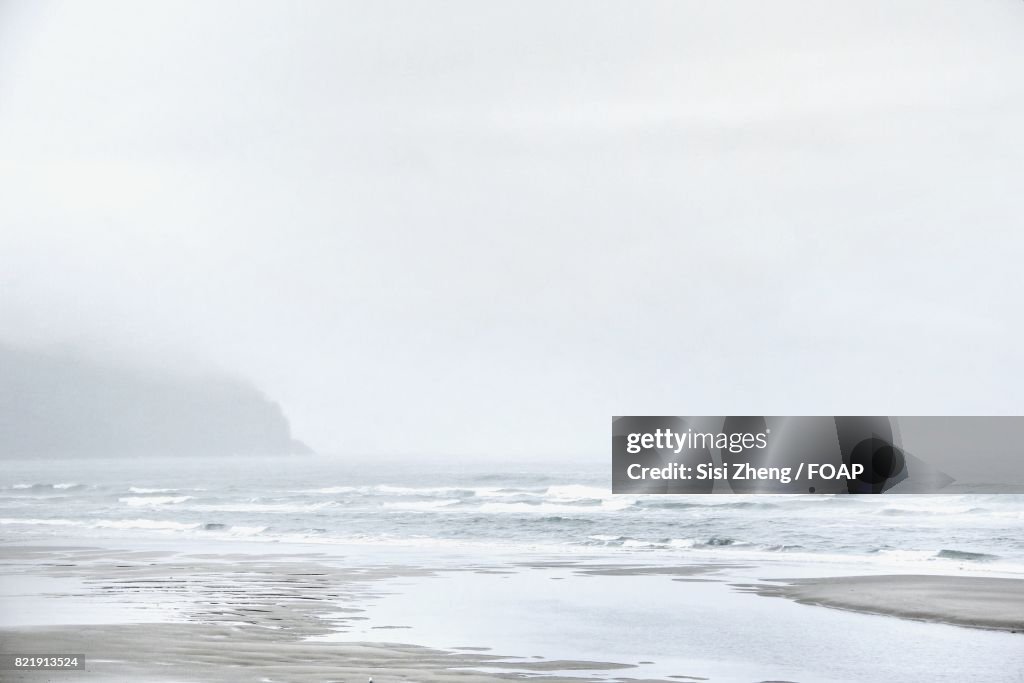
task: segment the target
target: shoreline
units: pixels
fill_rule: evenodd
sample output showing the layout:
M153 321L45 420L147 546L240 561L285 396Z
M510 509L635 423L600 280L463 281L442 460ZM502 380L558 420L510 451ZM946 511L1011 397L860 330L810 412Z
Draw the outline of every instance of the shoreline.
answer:
M522 557L514 563L479 557L458 567L399 561L396 557L325 556L314 553L249 554L226 549L222 553L90 547L0 545L0 618L0 652L6 654L85 653L87 670L74 673L81 681L181 681L299 683L417 681L424 683L482 683L533 678L552 683L713 680L734 683L771 680L849 682L828 660L793 668L786 654L795 635L808 628L822 643L850 630L881 643L899 637L950 643L979 642L990 661L1020 636L985 632L975 622L977 637L952 633L951 618L978 616L965 610L929 625L913 622L910 613L875 624L876 612L862 606L804 612L803 604L829 606L821 595L841 586L881 586L895 594L922 596L956 588L961 601L991 613L991 604L1003 602L1011 613L1024 597L1024 580L937 576L879 576L782 580L786 585L755 583L761 568L734 564L663 564L637 557L630 563L601 559ZM779 653L779 658L736 653L730 648L701 650L698 635L708 633L748 641L766 634L761 653ZM620 641L620 628L663 636L663 628L677 629L667 649L643 635ZM54 672L3 672L12 682L54 680ZM785 608L760 596L788 597ZM930 680L957 681L949 671ZM564 610L582 610L574 618Z
M92 546L0 546L0 598L12 599L20 611L34 603L45 613L42 620L0 625L0 654L85 653L86 669L73 673L78 680L179 681L184 670L191 679L223 683L261 681L293 681L297 683L411 679L431 683L479 683L522 679L524 674L554 683L617 680L616 671L633 682L671 683L671 679L627 675L639 666L627 662L547 658L531 653L512 655L494 652L488 643L454 643L446 649L408 643L331 640L365 619L373 601L386 595L381 586L389 580L409 581L462 572L495 576L529 568L575 567L574 562L525 564L517 568L483 563L460 570L389 564L349 567L328 563L322 556L299 554L264 556L233 553L218 555L135 550L110 550ZM693 576L715 571L711 566L670 567L587 563L580 568L584 575L619 576L624 570L641 575ZM51 681L55 671L4 671L5 681ZM384 639L397 637L405 626L378 627ZM675 680L700 679L680 674Z
M283 636L281 631L259 626L242 627L199 623L127 624L88 627L35 627L24 629L0 629L0 641L4 652L33 652L33 643L46 642L48 650L86 653L86 670L73 672L77 680L179 681L184 678L219 683L239 683L255 681L291 681L297 683L323 683L327 681L365 681L371 675L378 681L411 679L428 683L481 683L521 679L519 674L485 670L494 667L526 670L552 683L570 683L592 678L589 673L619 669L625 676L633 666L621 663L568 660L537 660L533 658L495 655L467 648L444 651L411 644L379 642L328 643ZM27 682L52 679L55 671L5 672L10 680ZM579 676L567 676L564 672L575 672Z
M969 576L931 575L899 575L848 576L783 580L783 585L767 584L733 584L739 589L767 597L782 597L804 605L819 606L861 613L971 628L1024 633L1024 579Z

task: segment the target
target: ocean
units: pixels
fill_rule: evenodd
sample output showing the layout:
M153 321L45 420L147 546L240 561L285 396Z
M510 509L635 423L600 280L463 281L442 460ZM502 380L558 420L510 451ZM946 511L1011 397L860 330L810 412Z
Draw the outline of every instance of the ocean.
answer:
M1024 666L1019 634L830 609L752 593L745 588L779 580L897 574L1021 578L1024 574L1024 496L1006 494L838 496L639 496L611 494L608 458L589 461L454 459L250 458L6 461L0 473L0 627L10 636L62 638L96 657L97 679L163 680L164 670L131 654L141 649L190 668L276 647L275 666L290 667L282 680L320 680L316 663L368 643L430 648L452 667L469 667L475 675L556 676L561 680L707 680L724 683L776 680L830 683L985 680L1018 683ZM396 654L382 654L367 670L351 662L355 675L385 680L399 666ZM230 648L218 627L229 619ZM422 665L415 669L418 679L433 680ZM314 613L282 611L296 604Z
M253 543L392 546L401 548L496 549L509 553L577 553L614 556L655 554L684 561L724 560L770 562L777 559L826 566L831 563L860 564L868 571L898 568L923 572L961 570L1008 574L1024 573L1024 496L1011 494L885 495L878 496L768 495L641 496L611 495L608 459L568 462L542 460L504 465L493 460L332 458L322 456L277 458L54 460L5 460L0 475L0 539L8 542L35 539L171 539Z

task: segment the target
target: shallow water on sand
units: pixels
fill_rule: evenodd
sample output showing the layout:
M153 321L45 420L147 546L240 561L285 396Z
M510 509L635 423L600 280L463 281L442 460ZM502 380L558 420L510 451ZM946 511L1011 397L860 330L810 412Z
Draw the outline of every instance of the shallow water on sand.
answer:
M1015 495L846 496L614 496L609 493L607 463L534 463L503 469L490 463L351 462L324 458L186 459L133 461L6 461L0 476L0 553L22 544L95 546L98 561L109 562L119 551L159 551L203 557L217 582L241 555L271 562L316 561L358 572L360 567L390 565L433 570L380 579L362 617L343 621L327 640L409 643L438 648L487 647L490 653L522 658L487 664L488 669L536 674L523 662L559 660L619 661L631 668L586 671L580 677L693 677L724 681L1019 681L1024 667L1022 636L840 611L740 592L729 585L772 578L880 573L933 573L1024 576L1024 497ZM116 621L174 621L171 616L126 602L107 605L66 601L53 615L59 623L82 623L91 610ZM20 614L38 591L7 576L0 585L3 603ZM630 564L641 567L609 572L584 571L565 562ZM714 573L656 572L652 567L686 568L709 563L716 565Z
M845 612L742 593L729 586L729 579L747 582L757 569L726 569L689 578L646 574L595 575L568 568L534 567L503 573L452 572L433 577L387 580L379 588L388 594L376 599L365 619L322 639L344 641L390 640L446 649L461 646L489 646L491 654L626 663L636 668L593 672L597 675L637 678L699 677L725 683L765 680L815 681L821 683L936 681L1019 681L1024 662L1020 635ZM522 660L511 659L494 670L527 673L516 666Z

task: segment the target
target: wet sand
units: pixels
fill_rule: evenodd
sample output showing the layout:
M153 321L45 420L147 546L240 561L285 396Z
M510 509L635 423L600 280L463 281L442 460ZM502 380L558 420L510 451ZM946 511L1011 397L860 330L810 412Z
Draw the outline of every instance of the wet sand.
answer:
M17 605L0 616L0 653L86 653L87 670L71 672L0 672L0 680L13 681L153 681L363 683L372 675L375 682L468 683L531 679L544 682L647 681L635 663L556 658L557 648L545 659L536 652L495 652L490 642L439 642L430 647L400 643L409 626L398 621L378 622L366 636L359 634L381 610L374 605L388 595L386 585L397 581L422 587L443 575L462 572L501 581L511 570L537 572L545 583L552 570L580 578L568 581L623 581L635 587L628 577L660 577L665 581L708 581L737 597L744 592L855 611L966 626L1012 631L1024 628L1024 580L929 576L872 576L795 580L777 584L734 584L721 572L739 565L713 564L674 565L618 564L589 560L499 564L482 563L439 569L402 564L345 562L315 554L192 553L0 545L0 607ZM700 680L704 667L693 671L668 669L659 680ZM756 619L747 604L715 603L713 608ZM700 606L678 601L672 609L686 608L687 619L701 619ZM778 610L770 609L760 619L774 618Z
M7 625L0 629L0 653L86 653L87 670L71 672L2 672L3 681L85 680L90 681L206 681L227 683L261 681L323 682L334 681L365 682L370 675L379 683L404 680L475 683L523 678L522 674L494 672L493 668L527 671L541 681L608 680L607 672L624 672L617 680L644 680L627 674L633 665L614 662L545 659L525 653L521 656L496 655L483 645L469 644L445 650L388 642L364 643L315 641L315 637L346 631L346 626L362 619L384 578L433 576L432 569L389 565L347 568L320 562L316 555L298 556L205 555L76 548L4 547L0 548L3 594L18 596L21 611L44 581L60 581L60 594L46 592L39 596L37 614L8 614ZM97 623L62 624L68 612L45 612L55 597L62 603L79 603ZM712 567L635 567L637 573L702 574ZM143 623L109 623L136 614L143 609ZM627 568L596 564L585 568L598 573ZM499 569L484 565L463 569L484 574ZM401 630L384 630L381 639L401 638ZM152 613L159 614L165 623L150 623Z
M785 597L803 604L823 606L859 612L962 626L1024 633L1024 579L964 576L910 575L881 575L792 580L782 585L746 585L742 587L763 596Z
M291 681L297 683L322 683L337 681L363 683L371 675L380 683L410 679L430 683L479 683L520 677L463 670L514 662L517 669L527 669L540 674L539 681L571 681L566 676L541 676L545 671L579 671L582 677L590 671L629 667L612 663L515 659L478 652L449 652L402 644L372 643L322 643L303 641L300 636L305 630L288 621L272 629L263 624L246 625L180 624L109 625L90 627L48 627L0 631L3 652L38 651L40 643L45 643L48 652L87 653L87 671L21 673L4 671L5 681L40 681L74 676L75 680L102 681L205 681L223 683L263 681Z

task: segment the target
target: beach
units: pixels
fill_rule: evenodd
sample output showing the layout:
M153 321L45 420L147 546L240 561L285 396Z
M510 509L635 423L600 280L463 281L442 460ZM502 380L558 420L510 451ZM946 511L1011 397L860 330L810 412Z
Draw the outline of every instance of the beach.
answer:
M970 627L1008 631L1012 633L1024 632L1024 580L986 577L927 575L872 576L835 577L797 580L781 586L756 586L751 588L759 595L785 597L804 604L819 605L847 610Z
M380 626L381 642L334 642L317 638L344 631L352 622L368 619L364 614L381 580L421 578L435 573L428 569L394 565L343 569L324 562L323 556L185 555L169 551L113 552L87 547L2 547L4 599L8 601L0 627L0 654L39 652L40 647L55 652L88 653L85 672L12 672L10 680L47 680L68 674L84 680L201 680L218 681L273 680L313 681L360 680L372 675L381 680L479 681L516 676L485 671L508 666L533 672L547 680L564 680L596 671L625 671L637 667L625 663L550 659L491 654L487 647L477 645L453 646L446 651L392 641L399 626ZM619 575L620 566L587 565L585 570L600 575ZM714 569L696 567L673 574L697 575ZM54 592L46 580L63 582L64 592ZM499 572L493 567L479 566L466 571ZM11 610L15 601L22 611Z
M0 683L1024 683L1024 477L1020 276L1024 242L1024 2L754 2L469 2L0 0Z
M325 459L178 459L12 462L0 475L0 654L85 654L85 671L3 672L2 680L181 681L426 681L539 680L859 683L984 680L1018 683L1024 667L1021 626L1024 547L1019 530L1024 501L1015 495L877 496L636 496L611 494L602 463L524 464L509 472L474 463L376 463L374 468Z
M219 554L198 546L187 553L153 546L137 550L36 545L0 546L3 617L0 632L0 653L85 653L85 672L5 672L5 680L182 681L376 681L480 681L531 678L554 681L586 680L845 681L867 650L874 652L875 680L1011 680L1024 666L1019 634L1024 592L1021 580L990 577L881 576L745 583L736 580L758 573L751 567L720 563L673 565L582 557L518 561L487 556L470 565L449 555L430 568L421 554L416 562L397 563L392 550L379 565L365 561L378 553L368 547L333 556L313 549L254 554L251 548ZM899 644L899 658L884 654L884 643ZM912 601L900 608L899 595Z

